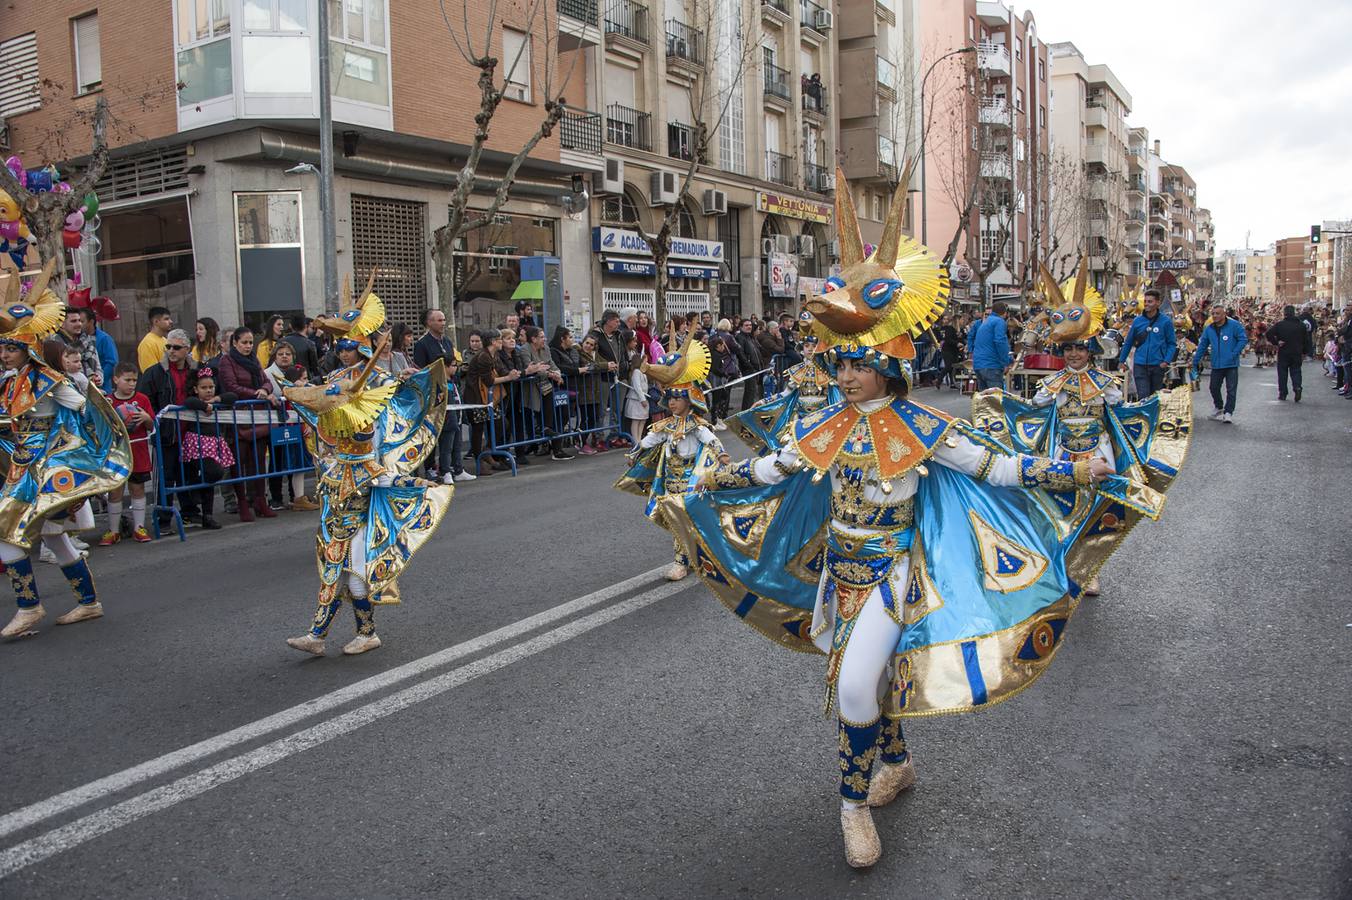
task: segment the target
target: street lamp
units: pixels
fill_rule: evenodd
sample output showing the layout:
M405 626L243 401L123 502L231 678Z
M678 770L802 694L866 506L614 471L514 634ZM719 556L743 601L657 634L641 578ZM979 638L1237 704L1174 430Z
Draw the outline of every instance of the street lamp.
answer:
M930 75L938 64L948 58L960 54L976 52L977 47L967 46L946 52L931 64L922 78L920 89L920 102L919 106L921 123L920 154L921 172L922 214L922 238L921 243L927 246L927 204L928 186L926 172L926 163L925 144L927 133L925 114L925 86Z

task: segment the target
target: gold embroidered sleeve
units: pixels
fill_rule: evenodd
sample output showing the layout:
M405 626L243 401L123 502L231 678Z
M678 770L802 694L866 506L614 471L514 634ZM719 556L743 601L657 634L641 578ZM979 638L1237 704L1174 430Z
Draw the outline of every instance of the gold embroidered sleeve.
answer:
M754 460L749 459L739 462L719 465L711 471L707 479L715 489L743 488L758 485L755 475L753 466Z
M1019 459L1020 479L1024 487L1061 491L1074 490L1077 486L1090 484L1088 461L1073 463L1066 461L1054 461L1040 457L1021 455Z

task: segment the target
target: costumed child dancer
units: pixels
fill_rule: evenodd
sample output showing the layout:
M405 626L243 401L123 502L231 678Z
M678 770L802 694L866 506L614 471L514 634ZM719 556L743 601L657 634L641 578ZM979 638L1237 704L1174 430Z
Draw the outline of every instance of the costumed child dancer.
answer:
M805 310L800 313L796 328L801 337L803 360L785 371L785 388L772 397L758 402L751 408L728 417L726 423L735 434L759 455L783 445L794 421L800 417L842 399L835 381L818 360L819 340L813 329L813 315Z
M310 427L306 434L318 471L318 495L321 511L315 551L321 583L317 609L309 632L286 640L289 646L301 651L323 656L326 634L345 594L352 603L357 635L342 648L345 655L361 654L382 645L374 626L374 605L400 602L396 580L416 551L430 538L448 507L454 491L453 484L440 485L410 476L436 447L447 406L446 373L441 359L401 381L379 373L367 339L385 319L383 305L368 285L359 303L336 316L315 318L316 328L341 336L336 346L346 365L331 374L324 384L284 386L283 393Z
M37 537L51 551L75 594L77 606L57 619L57 624L71 624L101 617L103 612L89 567L65 532L76 525L69 514L95 495L121 488L130 474L131 454L125 425L96 388L82 395L63 374L36 352L64 321L65 305L48 286L55 266L50 261L21 298L18 275L7 276L0 313L0 365L7 373L0 384L3 424L0 428L0 448L10 456L10 471L0 491L0 561L5 565L15 591L18 611L0 635L11 638L27 633L45 617L28 553Z
M887 804L916 778L900 719L983 708L1011 697L1046 670L1079 597L1064 568L1064 530L1044 492L1113 483L1103 459L1063 463L1016 453L962 421L908 400L912 339L942 315L948 289L947 273L933 255L902 235L907 183L903 177L875 253L866 258L849 191L836 196L843 269L807 307L815 316L827 363L846 399L795 421L787 445L766 456L716 468L702 482L710 488L666 509L706 586L744 621L783 647L826 654L826 709L837 711L842 830L847 863L860 868L877 862L882 847L869 807Z
M670 531L664 506L657 501L667 496L678 502L700 474L717 463L729 462L730 458L704 418L708 413L707 401L699 385L710 373L710 356L707 347L695 338L692 328L678 352L664 356L657 365L641 360L640 369L650 379L664 385L663 406L670 415L654 423L629 457L632 467L615 484L616 489L650 498L645 513ZM665 573L667 580L678 581L689 575L690 557L681 539L674 536L674 560Z

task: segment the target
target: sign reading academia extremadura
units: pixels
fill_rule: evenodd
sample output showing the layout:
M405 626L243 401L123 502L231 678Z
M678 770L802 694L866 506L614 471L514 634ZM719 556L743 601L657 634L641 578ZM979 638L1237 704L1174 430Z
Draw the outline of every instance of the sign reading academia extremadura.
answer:
M766 192L757 192L759 211L828 225L831 221L831 205L801 198Z
M1149 271L1170 270L1186 270L1192 266L1192 260L1179 258L1177 259L1154 259L1145 261L1145 270Z

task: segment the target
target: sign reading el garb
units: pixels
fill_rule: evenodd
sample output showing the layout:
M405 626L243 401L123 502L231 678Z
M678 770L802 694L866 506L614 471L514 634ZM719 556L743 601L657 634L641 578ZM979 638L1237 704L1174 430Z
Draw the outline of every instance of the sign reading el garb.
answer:
M1145 261L1145 269L1148 271L1171 270L1187 270L1192 264L1192 260L1177 258L1179 259L1154 259Z

